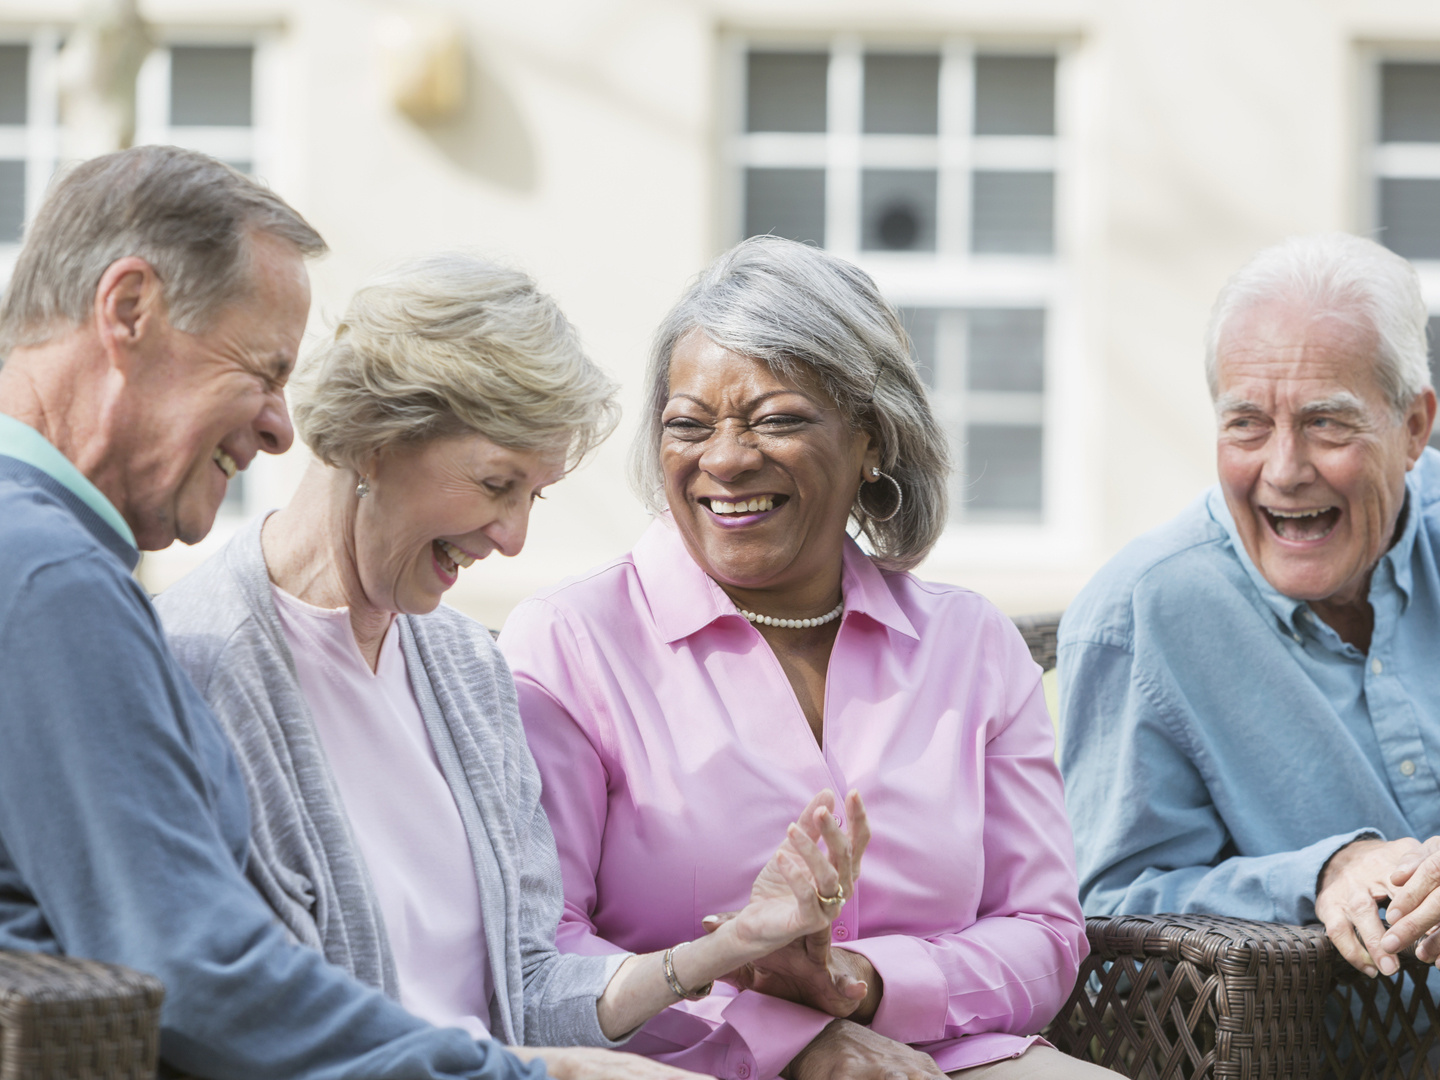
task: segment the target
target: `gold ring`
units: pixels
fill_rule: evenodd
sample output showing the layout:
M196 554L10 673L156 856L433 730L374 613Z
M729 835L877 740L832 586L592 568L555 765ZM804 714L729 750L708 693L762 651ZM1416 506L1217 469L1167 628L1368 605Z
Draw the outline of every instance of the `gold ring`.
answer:
M821 906L828 908L833 905L843 905L848 898L844 889L843 884L837 884L837 895L827 897L822 895L816 890L817 899Z

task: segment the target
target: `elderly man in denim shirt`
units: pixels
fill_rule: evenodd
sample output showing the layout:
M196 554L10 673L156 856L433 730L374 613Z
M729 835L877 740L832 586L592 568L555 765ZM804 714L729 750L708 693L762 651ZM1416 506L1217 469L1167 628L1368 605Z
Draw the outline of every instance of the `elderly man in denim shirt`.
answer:
M1201 912L1292 923L1320 920L1346 960L1368 973L1397 971L1396 953L1417 939L1423 960L1440 958L1440 894L1440 729L1440 453L1426 448L1437 407L1426 362L1426 311L1415 272L1404 260L1366 239L1333 235L1290 240L1258 255L1229 281L1216 303L1207 340L1207 370L1217 416L1219 481L1172 521L1128 545L1083 591L1062 620L1059 648L1063 768L1078 850L1082 900L1087 914Z

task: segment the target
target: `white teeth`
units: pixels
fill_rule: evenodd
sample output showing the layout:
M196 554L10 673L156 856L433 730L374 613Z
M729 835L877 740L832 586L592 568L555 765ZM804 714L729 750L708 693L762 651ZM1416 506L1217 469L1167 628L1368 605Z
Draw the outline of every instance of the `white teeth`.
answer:
M1288 512L1271 508L1267 508L1268 512L1274 516L1280 518L1295 519L1319 516L1332 508Z
M442 549L458 567L465 568L471 566L477 560L447 541L439 540L439 544Z
M227 480L233 480L239 470L236 461L227 453L218 447L212 453L212 458L226 474Z
M763 496L755 498L733 502L711 499L710 508L713 513L720 515L743 513L768 512L774 508L774 501L772 496Z

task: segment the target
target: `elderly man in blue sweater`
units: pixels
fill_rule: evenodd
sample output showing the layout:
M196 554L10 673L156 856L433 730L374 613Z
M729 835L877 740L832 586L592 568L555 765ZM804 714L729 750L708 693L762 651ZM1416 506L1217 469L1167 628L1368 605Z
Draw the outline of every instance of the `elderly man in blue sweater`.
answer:
M1426 313L1414 268L1372 241L1334 234L1292 240L1260 253L1225 285L1212 315L1206 362L1217 417L1219 482L1169 523L1128 545L1085 589L1061 622L1059 650L1064 772L1078 850L1082 901L1088 914L1200 912L1292 923L1321 920L1341 954L1361 971L1394 973L1399 950L1418 940L1422 959L1440 958L1440 936L1425 937L1440 920L1440 839L1440 794L1440 453L1426 448L1437 408L1426 359Z
M293 439L282 392L305 328L310 296L304 258L325 250L321 238L278 197L219 162L175 148L147 147L88 161L58 181L31 227L0 311L0 345L8 355L0 372L0 948L92 957L155 973L167 986L160 1055L170 1066L202 1077L542 1079L544 1067L454 1029L434 1029L290 939L243 875L251 820L235 758L213 716L168 652L155 611L131 574L143 550L199 540L209 531L229 481L261 452L282 453Z

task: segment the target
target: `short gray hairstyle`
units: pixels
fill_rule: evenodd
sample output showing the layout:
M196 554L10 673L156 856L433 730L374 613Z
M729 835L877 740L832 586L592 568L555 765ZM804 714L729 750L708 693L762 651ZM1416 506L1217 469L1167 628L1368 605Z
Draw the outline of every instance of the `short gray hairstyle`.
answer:
M415 258L373 278L355 293L332 338L307 359L293 384L293 416L298 433L325 464L362 471L366 462L388 447L474 431L507 448L563 450L571 467L608 436L618 421L617 385L585 354L576 333L555 302L522 272L470 254L451 252Z
M1426 337L1428 312L1422 298L1418 273L1408 261L1374 241L1341 232L1290 238L1259 252L1226 282L1213 307L1206 339L1206 371L1212 399L1218 396L1218 354L1230 322L1238 315L1266 303L1279 302L1300 308L1315 318L1334 318L1377 337L1375 375L1394 413L1402 417L1417 395L1431 385Z
M0 357L15 347L42 344L65 330L83 325L92 317L97 286L107 268L122 257L135 256L149 263L160 280L170 323L183 332L198 333L208 329L223 307L249 294L249 235L260 232L291 243L302 256L317 256L327 249L319 234L276 193L227 165L203 154L171 146L143 146L98 157L75 166L55 181L30 227L0 308Z
M675 347L688 333L699 332L727 350L758 360L780 377L814 376L853 427L871 432L878 444L882 470L896 479L904 498L897 515L881 522L865 510L858 491L850 514L872 546L875 563L885 569L910 570L924 558L944 530L947 514L948 449L911 356L908 338L897 314L863 270L820 249L772 236L757 236L741 242L710 264L659 326L652 348L646 381L645 414L632 451L632 479L641 498L656 513L665 507L660 449L663 413L669 397L669 366Z

